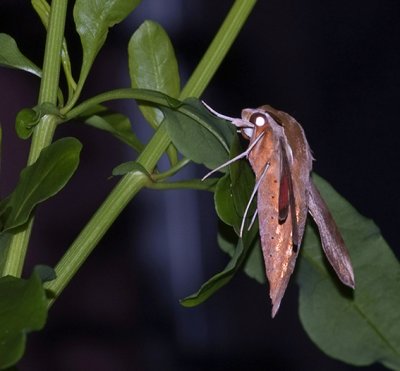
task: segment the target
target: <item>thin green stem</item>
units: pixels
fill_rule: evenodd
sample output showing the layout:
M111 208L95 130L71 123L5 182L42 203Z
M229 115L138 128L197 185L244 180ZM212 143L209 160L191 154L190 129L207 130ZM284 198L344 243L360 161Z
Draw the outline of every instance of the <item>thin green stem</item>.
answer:
M53 0L50 14L49 27L47 35L44 58L43 71L38 101L39 104L46 102L57 104L57 97L60 68L60 58L65 22L67 7L67 0ZM25 229L15 234L11 239L6 260L3 269L3 275L11 275L19 277L21 274L33 223L33 218L32 216ZM34 131L28 161L28 165L34 163L38 157L42 149L51 143L58 119L57 117L50 115L44 117L35 128Z
M44 285L58 297L63 290L117 217L140 189L149 184L150 180L145 174L138 172L126 174L116 186L70 247L55 268L57 279ZM219 66L243 25L249 13L255 4L256 0L236 0L228 15L209 48L180 95L180 100L190 96L199 97L207 86ZM170 143L170 140L165 125L161 124L137 160L150 174ZM78 112L73 109L68 113L68 117L74 117Z
M161 190L167 190L188 189L195 190L214 191L216 183L218 182L218 178L211 178L213 179L208 179L204 181L197 179L188 180L184 181L168 182L161 182L149 183L146 188Z
M158 181L168 178L174 175L175 174L188 164L190 163L190 159L186 158L184 158L181 160L173 166L166 171L152 176L153 180Z

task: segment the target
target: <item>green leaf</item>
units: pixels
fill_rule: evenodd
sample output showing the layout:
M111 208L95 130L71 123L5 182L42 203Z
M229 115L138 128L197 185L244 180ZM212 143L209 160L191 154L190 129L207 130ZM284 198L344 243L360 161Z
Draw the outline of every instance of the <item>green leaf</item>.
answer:
M227 246L235 241L232 236L223 241L224 237L220 237L220 242L222 242L222 248L231 255L231 259L223 271L215 275L202 285L197 292L181 300L180 302L183 306L192 307L202 303L224 286L232 279L238 270L242 267L245 262L249 262L249 259L255 246L256 240L258 239L257 228L253 227L249 232L237 241L236 247L231 246ZM263 282L261 278L255 274L255 270L254 267L250 275L250 276L255 278L261 282ZM251 263L254 264L253 257Z
M128 45L129 67L132 88L140 88L156 90L175 98L179 97L180 89L180 80L177 62L172 44L165 30L158 24L152 21L145 21L137 30L133 35ZM151 126L155 127L159 125L163 119L163 115L161 111L153 106L141 104L139 107L144 116Z
M9 249L9 245L12 235L11 233L0 233L0 273L3 272L4 265L6 261L8 254Z
M22 139L28 139L32 134L34 127L38 124L39 120L38 114L34 110L30 108L22 108L18 113L16 117L15 123L15 127L17 135Z
M119 23L131 13L137 6L141 0L77 0L73 9L73 13L76 29L80 37L83 50L83 58L81 70L81 74L79 79L81 86L86 78L96 56L106 40L109 28Z
M97 106L79 116L87 124L98 129L103 130L108 132L121 141L127 144L139 153L143 150L144 146L140 141L132 130L132 127L129 118L122 114L110 111L110 110L103 106L97 105Z
M26 71L31 73L41 78L41 70L31 61L21 53L14 39L9 35L4 33L0 33L0 65L7 67L14 68Z
M234 224L235 231L239 234L239 232L245 210L250 200L255 184L255 177L247 160L243 159L233 162L229 167L231 182L230 186L232 194L233 202L236 212L239 217L236 224ZM230 155L230 159L243 152L237 136L236 137L232 144ZM246 230L256 210L256 197L255 197L247 214L245 228L243 232L246 233ZM257 221L253 224L257 225Z
M201 286L199 290L195 293L179 301L182 305L186 307L191 307L196 306L200 304L206 300L217 291L222 287L226 285L232 278L236 272L240 264L244 257L245 250L243 246L242 240L239 240L235 250L232 258L229 262L223 271L217 274Z
M0 300L1 304L0 317L0 368L4 368L12 366L21 358L24 353L27 333L42 329L45 323L47 315L47 301L40 277L35 273L27 280L8 276L0 278Z
M240 218L236 211L233 200L233 196L232 191L230 174L226 173L223 177L220 178L217 184L216 189L214 195L214 199L215 207L218 217L226 224L230 226L240 225Z
M24 108L19 111L16 117L16 131L18 136L22 139L28 139L32 134L33 130L43 116L50 114L55 115L59 115L59 111L57 107L53 104L46 102L32 108Z
M44 201L59 192L67 183L75 171L79 163L79 156L82 145L76 138L62 138L43 149L37 161L33 164L27 167L21 172L19 181L15 189L2 206L1 215L3 223L3 232L10 229L23 225L27 222L32 211L37 204Z
M203 164L209 168L212 169L227 161L229 156L229 149L235 134L235 128L223 120L217 118L209 112L199 100L195 99L186 99L179 109L179 113L177 110L160 107L165 115L165 124L172 141L179 151L186 157L197 163Z
M318 347L331 357L359 366L380 362L389 368L400 370L400 266L396 258L384 240L375 224L362 216L325 181L315 176L315 182L328 205L341 231L349 249L355 274L356 288L354 292L341 285L323 256L319 238L312 228L308 227L299 266L297 279L300 286L300 303L299 312L302 323L308 334Z
M112 174L114 176L120 176L130 172L140 172L144 174L148 177L150 178L151 176L143 166L139 163L135 161L128 161L130 162L126 162L119 165L113 169Z
M248 256L245 261L243 267L243 271L251 278L257 281L262 284L266 283L266 278L264 262L261 247L260 240L257 236L249 248ZM232 257L234 253L237 238L236 234L233 233L232 229L226 230L228 228L221 228L220 226L218 236L218 243L220 248L226 253Z

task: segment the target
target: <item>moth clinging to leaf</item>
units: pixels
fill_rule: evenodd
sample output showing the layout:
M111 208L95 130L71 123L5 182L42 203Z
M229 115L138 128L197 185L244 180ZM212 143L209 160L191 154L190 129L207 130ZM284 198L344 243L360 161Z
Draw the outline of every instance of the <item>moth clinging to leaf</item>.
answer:
M240 158L247 157L256 177L255 186L245 211L240 230L240 237L242 236L246 215L253 198L257 195L257 212L259 220L259 230L266 273L270 288L270 296L272 303L272 318L276 315L295 265L305 228L308 211L317 225L325 254L340 280L351 288L355 288L354 273L346 246L336 224L319 192L313 182L311 176L313 158L303 130L299 123L288 114L265 105L255 109L242 109L242 118L232 118L218 113L203 102L209 111L218 117L231 122L249 142L247 150L206 175L203 179Z

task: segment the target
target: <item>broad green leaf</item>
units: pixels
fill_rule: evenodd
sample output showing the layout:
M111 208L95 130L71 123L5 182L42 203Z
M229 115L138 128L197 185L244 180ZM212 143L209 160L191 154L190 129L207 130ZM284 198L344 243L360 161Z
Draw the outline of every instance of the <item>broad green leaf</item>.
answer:
M354 293L340 283L324 258L318 237L312 228L307 228L297 279L300 286L300 303L299 312L302 323L309 336L321 350L330 356L358 366L380 362L389 368L400 370L400 267L398 261L384 240L375 224L362 216L325 181L318 177L314 177L316 184L327 203L341 231L349 249L355 274L356 287Z
M83 57L80 80L81 84L86 78L96 56L106 40L109 28L119 23L131 13L137 6L141 0L76 0L73 13L76 29L80 37L83 50Z
M14 68L26 71L31 73L41 78L41 70L31 61L21 53L14 39L10 36L8 34L0 33L0 65L7 67Z
M229 173L219 180L215 194L215 207L220 218L225 223L234 227L236 233L239 233L242 221L242 216L250 199L252 191L254 187L254 174L251 169L246 160L242 159L232 163L229 167ZM250 277L255 279L261 283L265 283L265 271L260 242L257 231L257 236L249 247L249 251L243 266L244 272ZM218 241L220 248L232 257L234 250L234 243L232 239L228 239L222 235L220 230L218 237ZM258 230L257 218L251 232L245 231L248 226L255 211L256 198L248 212L245 225L244 234L249 233L252 235ZM237 156L242 151L237 136L232 144L230 158Z
M223 177L220 178L217 184L216 189L214 195L214 199L215 207L218 217L226 224L230 226L240 225L240 218L236 211L234 204L232 191L230 174L226 173Z
M234 226L236 232L239 234L239 232L245 210L250 200L255 183L254 181L255 177L246 159L241 159L243 160L236 161L229 166L229 169L231 181L231 190L233 198L233 204L237 214L240 218L240 222ZM245 233L254 214L256 209L256 197L255 197L248 211L246 218L245 228L243 232ZM230 156L232 158L243 152L237 136L236 137L232 144Z
M245 233L243 237L238 240L225 230L220 228L219 241L220 247L231 256L231 260L222 272L218 273L201 286L198 291L182 300L181 304L185 306L194 306L203 302L231 280L238 270L243 267L250 276L261 282L264 281L258 258L260 254L253 250L256 248L260 249L259 245L255 246L258 239L258 228L254 225L250 230ZM238 233L241 223L241 218L248 202L254 182L254 176L245 161L237 161L229 166L229 172L218 182L215 198L215 204L218 214L225 223L233 226ZM231 138L227 136L226 142L232 146L229 156L232 158L240 152L240 148L238 140L233 131ZM225 156L225 159L221 159L215 166L220 165L228 160ZM231 126L225 126L230 130Z
M21 358L24 353L27 333L42 329L45 323L47 316L47 301L40 277L35 273L27 280L8 276L0 278L0 300L1 304L0 317L0 369L12 366Z
M105 106L96 106L97 108L96 112L92 114L89 111L79 116L84 120L84 122L91 126L108 132L118 139L127 144L139 153L143 150L144 146L140 141L132 130L131 122L128 117L122 114L110 111Z
M3 223L3 232L10 229L25 224L28 220L31 213L37 204L44 201L59 192L67 183L77 168L79 161L79 156L82 145L76 138L62 138L43 149L37 161L33 164L27 167L21 172L19 181L15 189L8 198L6 203L2 205L1 216Z
M228 160L230 146L235 134L235 129L225 121L217 118L210 113L197 99L189 99L184 101L179 111L161 107L165 115L165 124L173 143L182 154L186 157L197 163L201 163L211 169L215 168Z
M155 22L151 21L145 21L137 30L133 35L128 45L129 67L132 87L156 90L175 98L179 97L180 89L180 80L177 62L172 44L167 34L161 26ZM144 116L151 126L155 127L159 125L163 119L163 115L161 111L153 106L143 105L139 106Z

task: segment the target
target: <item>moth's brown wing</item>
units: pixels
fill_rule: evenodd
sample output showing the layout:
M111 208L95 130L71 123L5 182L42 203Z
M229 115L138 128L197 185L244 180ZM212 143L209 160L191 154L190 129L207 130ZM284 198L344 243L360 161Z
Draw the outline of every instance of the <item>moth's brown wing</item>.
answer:
M272 317L274 317L279 308L291 275L292 275L298 253L293 247L292 232L292 213L288 213L286 220L282 224L279 220L279 189L280 185L279 180L280 175L279 154L277 151L276 158L271 158L271 164L258 189L257 204L259 220L259 227L262 249L267 277L269 282L270 296L272 303Z
M281 218L281 198L285 200L288 205L284 204L290 211L291 216L292 232L292 237L293 249L296 253L301 241L301 237L299 235L299 230L297 220L296 202L296 198L294 190L294 186L289 163L284 143L282 138L280 139L281 161L281 176L279 194L279 218L280 224L286 220L288 213L286 209L286 215L284 219ZM284 198L287 197L287 200Z
M340 280L346 285L352 288L355 287L354 275L352 266L348 252L343 239L333 218L327 207L325 202L311 179L310 178L309 195L309 201L308 205L310 213L317 225L321 239L323 249L327 258Z

